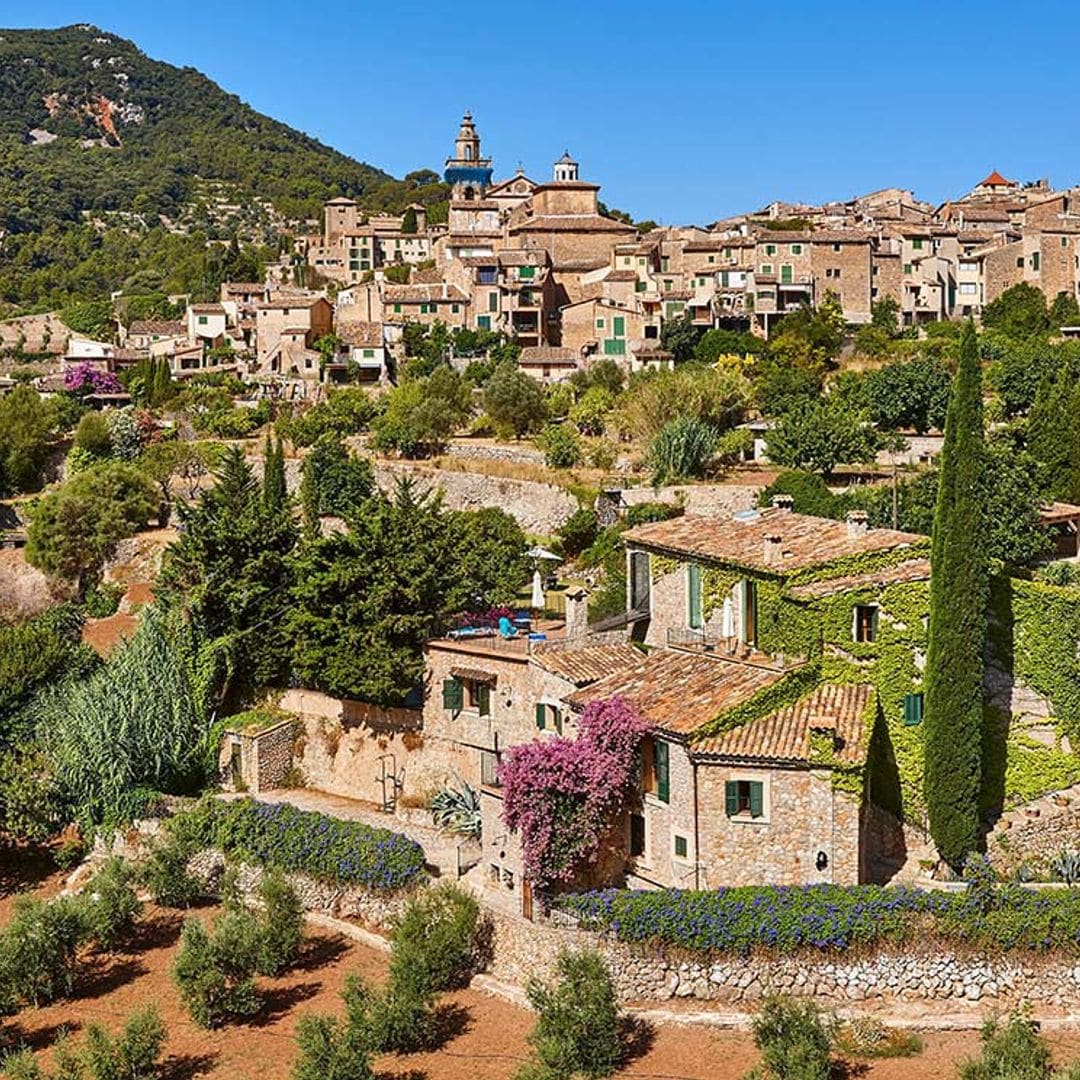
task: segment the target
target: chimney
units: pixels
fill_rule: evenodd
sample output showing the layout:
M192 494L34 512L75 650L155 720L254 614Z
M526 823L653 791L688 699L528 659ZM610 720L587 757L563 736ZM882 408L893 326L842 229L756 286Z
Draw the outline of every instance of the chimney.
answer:
M846 518L847 534L849 538L857 538L866 534L868 530L868 517L866 511L854 510L848 513Z
M777 534L769 534L764 537L764 541L763 558L766 565L773 566L780 565L783 557L781 536Z
M588 615L587 606L588 592L584 587L577 586L569 589L564 593L565 605L565 635L567 640L580 640L588 635Z
M773 496L771 502L773 508L786 511L792 511L794 502L793 495L782 493Z

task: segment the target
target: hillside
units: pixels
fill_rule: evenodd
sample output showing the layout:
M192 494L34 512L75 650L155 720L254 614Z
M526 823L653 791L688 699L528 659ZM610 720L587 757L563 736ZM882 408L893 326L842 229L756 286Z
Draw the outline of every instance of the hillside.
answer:
M152 261L140 249L149 232L190 233L199 228L211 239L271 240L280 221L314 216L325 198L346 194L372 209L399 209L411 201L438 203L446 197L434 174L423 172L401 181L364 162L357 161L284 124L259 113L192 68L180 68L149 58L133 43L83 23L55 30L0 30L0 228L6 233L0 255L0 305L50 305L127 286L132 276L140 287L183 287L191 283L171 280L161 266L164 241L157 237ZM117 270L84 264L95 251ZM183 262L184 253L169 249L170 261Z

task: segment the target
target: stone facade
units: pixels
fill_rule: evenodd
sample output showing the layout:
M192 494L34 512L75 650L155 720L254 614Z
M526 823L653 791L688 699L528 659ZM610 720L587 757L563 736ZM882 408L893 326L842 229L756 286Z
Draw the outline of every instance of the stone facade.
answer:
M224 786L256 793L283 787L294 764L294 746L297 734L297 722L290 717L270 727L255 731L226 729L219 761L222 782Z

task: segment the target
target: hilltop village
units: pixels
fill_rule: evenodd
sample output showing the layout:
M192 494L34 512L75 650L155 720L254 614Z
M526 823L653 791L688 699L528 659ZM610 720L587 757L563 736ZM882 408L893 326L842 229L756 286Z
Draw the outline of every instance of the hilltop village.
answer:
M890 1047L881 1011L911 1007L917 1025L945 1006L965 1023L1024 1007L1052 1020L1079 1006L1080 756L1080 191L989 176L937 208L896 187L825 206L780 203L704 226L661 227L609 209L569 151L554 160L550 179L497 175L466 112L441 176L409 182L447 197L383 213L342 195L325 202L322 221L281 219L275 246L199 239L217 273L200 295L138 288L0 321L0 835L13 860L45 859L49 894L18 903L0 933L0 1012L21 1019L81 991L87 969L128 941L139 910L221 906L211 924L192 914L169 942L168 993L204 1028L262 1016L299 960L302 914L367 949L378 932L393 942L388 986L343 981L346 1016L299 1023L297 1080L370 1076L375 1056L421 1054L446 1043L437 995L475 989L553 1009L535 975L601 987L614 1050L591 1072L532 1036L543 1078L610 1075L627 1054L618 1002L722 1003L761 1033L764 1015L850 1004ZM26 984L30 943L42 925L56 930L51 981ZM1008 1029L1039 1039L1025 1012Z

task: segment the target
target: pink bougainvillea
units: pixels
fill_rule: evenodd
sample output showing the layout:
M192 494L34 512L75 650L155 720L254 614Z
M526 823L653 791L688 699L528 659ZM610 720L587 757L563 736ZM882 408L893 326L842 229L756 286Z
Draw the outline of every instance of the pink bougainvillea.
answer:
M116 393L122 391L123 387L115 375L109 372L97 370L89 361L83 361L66 371L64 377L64 386L65 390L81 395L92 393Z
M605 833L634 778L637 748L652 726L620 696L590 703L579 718L579 737L575 740L559 737L513 747L500 771L504 795L503 816L508 829L521 835L525 875L538 887L571 880L580 866L594 859Z

